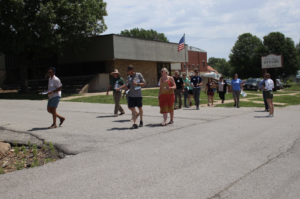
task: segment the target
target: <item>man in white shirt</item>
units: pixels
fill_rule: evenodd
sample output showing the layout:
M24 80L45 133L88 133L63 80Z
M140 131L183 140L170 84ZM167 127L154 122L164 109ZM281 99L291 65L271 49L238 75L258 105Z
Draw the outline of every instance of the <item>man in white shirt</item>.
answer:
M60 79L55 76L55 68L51 67L48 71L49 78L48 87L48 99L49 97L47 108L48 112L52 114L53 118L53 124L48 128L51 129L55 128L57 127L56 122L56 120L57 116L60 120L60 124L59 125L61 126L65 119L65 118L60 116L56 111L57 107L61 97L62 83L61 85Z

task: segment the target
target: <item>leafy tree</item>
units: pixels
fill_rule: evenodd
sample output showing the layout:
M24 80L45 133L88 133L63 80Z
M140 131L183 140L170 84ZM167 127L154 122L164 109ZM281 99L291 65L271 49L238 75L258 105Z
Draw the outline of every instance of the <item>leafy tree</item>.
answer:
M210 57L208 60L208 65L212 66L215 69L221 74L225 77L229 77L233 76L233 72L232 68L229 63L229 62L225 60L227 59L221 58Z
M161 41L165 42L169 42L168 40L163 33L159 33L156 31L151 29L149 30L142 29L136 28L129 30L125 29L124 31L121 31L120 35L131 37L141 38L145 39Z
M103 16L107 16L106 7L106 3L102 0L15 0L0 0L0 54L7 54L16 55L20 64L20 81L21 92L28 92L27 81L27 70L28 66L32 60L45 56L51 57L54 53L62 54L64 46L69 46L78 51L82 50L89 37L102 33L107 29Z
M299 57L300 55L300 40L298 44L296 44L296 49L298 53Z
M297 72L300 68L299 58L298 55L299 51L296 49L294 41L291 38L285 37L285 35L279 32L273 32L264 37L264 39L263 43L266 49L266 54L273 54L282 55L283 57L283 68L277 69L277 74L279 74L284 77L297 74Z
M229 56L230 60L229 62L230 64L234 69L234 73L238 73L240 78L256 77L260 77L261 75L261 53L265 51L265 49L261 40L257 37L249 33L244 33L238 37L238 39L233 47Z

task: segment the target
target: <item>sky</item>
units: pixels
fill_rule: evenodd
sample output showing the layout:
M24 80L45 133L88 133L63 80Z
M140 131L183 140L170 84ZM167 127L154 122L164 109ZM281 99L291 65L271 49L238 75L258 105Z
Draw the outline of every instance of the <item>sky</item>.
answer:
M104 0L107 4L107 8L108 16L105 17L105 22L108 28L103 34L119 34L122 30L135 28L152 29L160 33L164 33L170 42L178 43L185 32L187 44L207 51L208 57L224 58L228 60L229 55L239 35L246 33L250 33L262 39L271 32L280 32L293 39L295 43L299 43L300 35L300 0L197 0L153 0L149 1L135 0Z

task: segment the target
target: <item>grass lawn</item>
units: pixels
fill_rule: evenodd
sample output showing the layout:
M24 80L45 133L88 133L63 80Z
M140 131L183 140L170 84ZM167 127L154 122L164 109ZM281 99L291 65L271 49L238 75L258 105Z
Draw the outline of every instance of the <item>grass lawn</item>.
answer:
M158 95L159 89L153 89L149 90L142 90L142 92L143 96L153 96L157 97ZM247 91L246 90L247 96L246 98L255 97L258 95L251 95L252 93L259 94L263 94L260 92L253 91L249 92ZM200 96L200 100L207 100L207 95L203 92L205 91L201 91ZM233 99L233 98L232 94L225 94L225 98L226 100L230 100ZM216 100L219 100L219 94L216 92L214 96L215 101Z
M44 100L48 99L48 97L47 95L43 95L34 93L25 94L17 93L0 93L0 99L4 99L21 100ZM62 97L74 96L78 96L78 94L64 94L63 92Z
M251 102L248 102L240 101L240 107L264 107L264 104L259 104ZM234 103L230 103L226 104L217 105L214 107L233 107L234 105Z
M74 99L67 100L65 101L76 102L94 103L109 104L114 104L113 96L111 95L107 96L101 95L98 96L85 97ZM150 97L143 97L143 105L158 106L159 106L159 103L158 98ZM207 100L205 99L201 99L200 102L200 104L207 104ZM123 104L127 104L126 99L126 98L122 99L121 99L120 103ZM193 106L195 104L193 99L192 98L192 102ZM182 102L183 103L184 103L183 99ZM214 102L216 102L215 99Z
M273 98L273 102L283 103L287 103L289 105L300 105L300 97L296 96L276 96ZM251 101L263 101L263 99L261 98L253 98L255 99L251 99Z
M300 84L299 83L295 84L297 83L292 83L290 88L284 88L284 90L295 90L300 91Z

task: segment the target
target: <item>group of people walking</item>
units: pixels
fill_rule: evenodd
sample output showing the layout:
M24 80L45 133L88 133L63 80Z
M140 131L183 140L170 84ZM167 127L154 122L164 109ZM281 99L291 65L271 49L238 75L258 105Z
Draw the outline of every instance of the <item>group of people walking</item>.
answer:
M158 96L160 109L160 113L163 114L163 122L160 126L166 126L174 123L174 110L182 108L182 95L184 95L184 105L187 109L192 105L191 98L193 97L194 99L196 110L199 110L201 87L203 80L199 75L199 71L195 69L195 75L188 77L184 73L181 78L177 70L174 77L169 76L169 72L166 67L161 70L161 77L159 81L159 92ZM127 104L132 113L133 126L129 129L137 129L144 126L143 125L142 93L141 88L145 86L146 82L142 74L134 71L134 67L130 64L127 68L127 83L126 83L116 68L111 74L113 77L107 90L107 96L109 95L109 91L113 90L113 97L115 104L114 113L114 117L118 117L118 111L122 115L126 113L120 104L120 99L126 95ZM52 129L57 127L56 122L57 117L60 121L60 126L65 120L65 118L59 115L56 111L61 95L62 85L58 77L55 76L55 68L49 68L48 73L49 76L48 89L47 93L49 98L47 108L48 112L52 114L53 118L53 124L48 128ZM204 92L208 97L208 106L213 106L214 94L217 91L223 104L225 100L225 95L228 91L229 84L221 76L220 79L217 83L212 80L212 78L208 78L208 82ZM259 85L263 92L263 96L265 104L265 111L270 113L267 117L274 117L273 93L274 83L272 79L270 79L270 74L266 73ZM239 99L242 89L242 82L236 73L233 80L232 78L231 85L234 102L235 102L234 107L240 108ZM137 118L140 117L139 126L137 123ZM168 123L168 114L170 114L170 119ZM122 97L122 90L124 90L124 93ZM137 106L138 112L136 109Z

